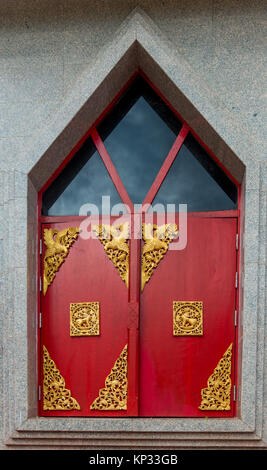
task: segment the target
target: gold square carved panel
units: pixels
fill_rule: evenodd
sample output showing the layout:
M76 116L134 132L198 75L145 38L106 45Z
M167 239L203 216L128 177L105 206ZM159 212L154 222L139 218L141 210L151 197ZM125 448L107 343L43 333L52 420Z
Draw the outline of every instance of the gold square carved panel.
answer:
M99 317L99 302L83 302L81 303L70 303L70 336L92 336L100 334Z
M203 335L203 302L199 301L173 301L173 336L199 336Z

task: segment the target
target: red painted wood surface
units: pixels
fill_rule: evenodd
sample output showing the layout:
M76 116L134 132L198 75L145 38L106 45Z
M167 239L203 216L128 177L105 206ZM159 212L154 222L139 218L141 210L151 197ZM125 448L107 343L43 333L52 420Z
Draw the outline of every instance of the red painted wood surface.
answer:
M80 235L71 247L67 257L57 273L45 296L41 295L42 322L40 352L42 359L42 345L44 344L64 379L66 383L66 388L70 390L72 397L76 399L80 405L81 410L65 411L42 411L42 400L39 413L44 416L126 416L128 411L102 411L90 410L90 405L98 396L100 388L105 388L105 379L128 341L128 290L98 239L92 239L84 240ZM87 302L99 301L100 307L100 336L70 337L70 303ZM43 225L42 229L51 228L58 230L72 226L79 226L76 218L72 221Z
M136 233L140 232L141 228L141 216L138 214L131 214L131 230L129 243L130 251L129 276L129 284L128 299L129 303L128 308L128 329L129 345L128 368L128 391L129 395L128 406L128 413L132 416L139 416L139 329L140 307L140 270L141 248L141 239L136 237Z
M207 387L207 381L230 344L233 343L232 370L232 379L234 379L235 330L234 323L235 300L236 246L237 218L210 218L188 216L188 240L186 248L180 251L169 250L146 285L141 296L140 331L140 405L139 416L214 417L232 417L234 408L232 402L231 411L202 411L197 408L201 402L201 389ZM203 301L203 336L173 336L172 303L174 301Z

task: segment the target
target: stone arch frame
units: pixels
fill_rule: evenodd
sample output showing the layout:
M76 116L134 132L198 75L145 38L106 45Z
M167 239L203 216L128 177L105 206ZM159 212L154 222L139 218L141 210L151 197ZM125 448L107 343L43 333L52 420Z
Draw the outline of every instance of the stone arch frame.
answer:
M8 231L3 234L5 244L3 297L5 305L3 321L3 426L5 443L9 448L32 447L38 442L39 449L47 445L94 448L159 448L170 447L170 439L174 448L195 447L224 447L263 446L262 426L264 353L264 304L265 254L266 212L262 196L267 194L264 185L264 170L254 156L261 151L248 134L244 123L234 120L218 96L207 86L150 19L138 8L126 20L109 45L100 52L95 61L94 67L85 71L63 103L52 123L34 137L30 148L26 149L35 163L27 175L15 171L14 178L15 194L9 206L9 220ZM36 271L38 251L37 196L40 189L131 76L139 67L242 186L242 201L240 255L240 271L239 372L239 383L237 389L238 409L236 418L204 420L200 418L108 418L37 418L37 366L36 333L38 326L38 313L36 301L39 286ZM71 445L65 440L71 438Z

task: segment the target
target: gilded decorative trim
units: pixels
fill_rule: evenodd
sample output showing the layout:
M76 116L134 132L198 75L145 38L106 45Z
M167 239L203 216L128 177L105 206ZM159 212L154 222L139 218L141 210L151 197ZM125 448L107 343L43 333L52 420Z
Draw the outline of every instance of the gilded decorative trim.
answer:
M173 301L173 336L199 336L203 335L203 302L199 301Z
M96 234L99 240L103 246L106 253L118 271L121 278L125 283L128 288L129 268L129 248L128 244L129 234L129 222L117 226L113 226L102 224L98 226L93 226L93 230Z
M71 391L65 388L65 381L57 367L55 363L51 358L45 346L43 346L43 410L65 410L67 411L75 409L79 410L80 406L76 400L71 396Z
M51 228L49 229L44 229L44 243L47 248L45 252L44 259L43 284L43 295L45 295L47 291L48 287L52 283L57 272L67 256L72 245L77 238L80 228L69 227L71 228L66 228L60 231Z
M168 224L160 226L149 224L143 224L143 236L144 244L142 254L142 264L141 283L141 287L142 291L152 275L154 271L168 250L169 245L178 234L177 225L175 224Z
M232 349L232 343L226 351L214 370L213 374L208 378L207 384L207 388L202 389L201 392L202 399L201 404L199 407L200 410L205 410L210 411L217 410L228 411L232 408L230 407L231 397L231 371Z
M84 302L82 303L70 303L70 336L94 336L100 334L99 317L99 302Z
M127 373L128 345L125 345L119 357L116 361L105 381L105 388L100 389L99 395L90 406L90 409L95 410L127 410L127 392L128 386Z

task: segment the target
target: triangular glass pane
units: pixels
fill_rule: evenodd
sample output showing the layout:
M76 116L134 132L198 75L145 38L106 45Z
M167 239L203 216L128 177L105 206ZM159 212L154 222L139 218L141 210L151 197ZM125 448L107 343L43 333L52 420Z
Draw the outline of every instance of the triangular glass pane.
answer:
M122 203L120 197L90 137L82 146L58 176L43 194L43 199L42 214L49 216L77 215L96 214L109 214L114 205ZM110 199L110 206L108 199L102 200L102 196L108 196ZM126 212L118 208L118 211L113 212L114 215L121 212ZM83 206L82 213L80 211Z
M141 77L138 77L108 115L98 127L98 131L125 187L133 203L138 204L143 202L175 140L181 128L180 122L164 102Z
M187 210L191 212L233 210L237 208L237 188L215 161L211 158L202 146L189 134L174 161L153 202L154 211L159 211L154 204L162 204L167 212L167 204L175 204L175 211L178 212L179 208L179 204L187 204Z

